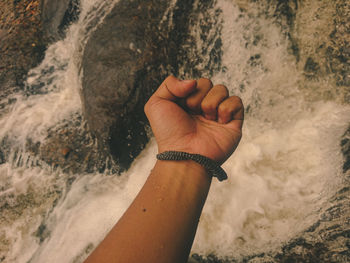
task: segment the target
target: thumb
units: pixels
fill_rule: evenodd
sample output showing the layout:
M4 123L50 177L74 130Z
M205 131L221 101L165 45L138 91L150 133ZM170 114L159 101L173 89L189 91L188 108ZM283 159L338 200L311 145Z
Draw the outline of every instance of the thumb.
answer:
M179 98L184 98L186 97L194 91L197 85L197 84L196 80L186 80L182 81L173 76L168 76L163 82L151 98L152 99L163 99L172 101L176 101Z

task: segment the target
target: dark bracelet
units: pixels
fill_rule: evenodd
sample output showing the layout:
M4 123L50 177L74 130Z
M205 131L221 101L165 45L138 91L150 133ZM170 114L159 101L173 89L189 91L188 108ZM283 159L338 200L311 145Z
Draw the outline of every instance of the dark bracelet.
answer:
M176 161L187 160L191 160L196 162L205 168L208 172L210 174L215 177L220 181L226 180L227 179L227 175L226 173L220 166L217 162L209 158L199 154L191 154L186 152L174 151L167 151L156 155L157 160L171 160Z

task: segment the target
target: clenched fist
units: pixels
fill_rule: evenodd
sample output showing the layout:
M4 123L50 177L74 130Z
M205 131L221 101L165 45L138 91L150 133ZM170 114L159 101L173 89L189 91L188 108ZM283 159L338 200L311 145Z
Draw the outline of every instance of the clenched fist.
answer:
M244 116L244 108L241 99L236 96L230 96L227 88L222 85L213 85L209 79L189 80L182 81L172 76L168 76L145 105L145 112L149 120L158 145L158 150L160 153L166 151L181 151L196 154L200 154L210 158L221 164L226 161L235 150L242 136L242 128Z

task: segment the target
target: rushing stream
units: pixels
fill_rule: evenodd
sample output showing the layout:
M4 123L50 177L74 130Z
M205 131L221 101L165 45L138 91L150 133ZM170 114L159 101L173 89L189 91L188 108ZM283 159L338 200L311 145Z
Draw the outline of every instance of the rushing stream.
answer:
M246 107L246 117L242 141L234 154L223 166L230 178L222 184L214 180L204 209L191 253L205 256L213 254L220 258L231 258L239 261L257 255L279 252L282 246L295 237L304 235L304 231L316 223L332 197L344 185L343 164L340 141L350 122L350 107L342 94L328 76L320 76L317 80L307 78L290 50L290 44L286 38L284 29L271 18L263 15L257 4L251 6L243 1L218 0L215 7L220 9L222 50L221 69L216 71L210 76L214 83L223 83L230 89L230 93L241 97ZM108 173L73 173L55 169L54 165L45 163L28 149L28 142L44 144L48 139L49 130L79 120L82 115L80 66L85 45L89 36L108 13L117 1L94 0L82 0L79 20L68 29L65 39L51 45L41 65L29 72L25 91L6 97L7 105L0 113L0 140L9 147L6 162L0 164L0 203L1 207L0 236L0 262L81 262L103 238L129 205L145 181L155 162L156 146L153 138L128 170L119 176ZM203 42L194 24L191 32L199 50ZM307 42L310 36L307 32L299 37ZM76 126L83 130L84 122L77 122ZM201 63L207 63L204 56ZM95 143L90 139L86 139L91 144Z

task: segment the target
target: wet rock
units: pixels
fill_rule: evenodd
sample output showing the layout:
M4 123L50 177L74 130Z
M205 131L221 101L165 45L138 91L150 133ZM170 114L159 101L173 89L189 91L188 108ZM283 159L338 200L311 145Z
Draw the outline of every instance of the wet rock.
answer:
M343 170L344 174L348 172L350 169L350 126L344 135L343 136L340 145L341 145L342 151L344 157L344 161Z
M22 235L27 235L30 230L28 226L35 227L42 216L43 218L47 212L47 207L52 207L54 203L61 195L61 194L53 184L38 184L34 181L28 180L25 185L24 189L13 191L13 188L3 192L0 198L0 227L3 229L16 229L16 232ZM16 237L3 231L0 234L0 262L11 262L10 257L11 246L15 241ZM16 222L20 222L23 221L27 223L22 226L16 225ZM41 228L43 236L47 233ZM38 237L39 239L46 237L44 236Z
M83 81L83 89L84 115L92 133L98 140L101 152L113 152L122 166L127 169L132 159L141 151L147 141L147 135L144 129L145 121L142 111L145 99L159 81L161 70L158 75L154 69L159 67L159 57L164 54L164 49L151 40L162 37L156 29L162 18L167 6L166 1L162 1L159 5L142 1L120 1L108 16L100 27L94 32L86 46L82 64L84 74ZM145 67L152 67L153 71L149 70Z
M127 168L144 146L147 141L148 128L143 111L143 105L165 76L172 73L180 77L194 78L202 76L209 77L221 68L222 43L220 37L220 10L214 8L214 1L194 4L185 0L177 2L177 6L168 9L168 1L164 1L160 7L157 3L146 3L142 1L129 3L129 1L120 2L124 7L118 6L92 36L86 48L82 66L85 74L83 95L84 103L84 116L88 122L89 128L85 126L85 120L78 114L48 130L48 136L44 142L36 142L28 139L24 149L5 138L1 143L2 158L4 162L8 161L17 166L28 165L44 167L48 164L52 168L61 170L68 173L104 172L117 173ZM45 82L40 80L36 83L25 87L25 95L29 96L46 93ZM191 34L191 27L194 27L201 39L206 41L198 47L195 38ZM50 67L41 73L53 73L55 67ZM9 99L6 103L0 104L2 108L11 103ZM130 10L135 13L130 22Z
M64 36L64 31L68 25L77 20L79 13L79 8L80 0L42 0L42 13L43 33L45 38L49 41L56 41Z
M350 92L350 79L349 75L350 69L350 50L349 46L350 32L350 27L349 23L348 18L350 14L350 3L347 1L337 1L335 11L334 22L334 26L333 30L329 36L332 41L335 45L330 45L327 53L328 55L328 61L331 68L332 72L335 76L337 85L347 87L348 92Z
M300 71L304 71L304 86L300 88L309 93L309 99L313 101L320 100L327 100L338 98L346 103L350 103L350 77L348 73L350 69L350 51L349 47L350 31L348 20L350 13L350 5L349 1L336 0L332 1L315 2L310 0L302 1L293 0L251 1L236 0L238 4L242 9L252 13L258 12L258 16L265 16L269 19L273 19L274 23L279 26L287 41L290 53L294 56L297 66ZM329 91L329 86L335 87ZM327 81L322 83L321 78ZM331 82L330 86L327 82Z
M42 223L38 228L35 234L36 237L39 238L39 243L41 244L45 239L49 237L50 234L45 224Z
M310 56L306 61L304 68L304 73L307 78L312 78L316 77L320 69L320 67L318 63L314 61Z
M62 148L61 151L62 155L66 158L67 158L69 154L72 150L68 147L64 147L66 148Z
M81 116L77 114L68 121L64 121L48 131L48 135L45 141L38 144L28 143L26 147L26 152L31 152L32 156L36 156L54 169L59 169L68 174L77 174L97 172L103 172L118 173L119 169L112 159L107 153L99 152L95 142L88 133Z
M14 92L18 91L21 87L28 71L32 68L36 66L42 61L47 45L63 37L65 28L78 17L79 11L78 6L80 0L64 0L60 1L52 0L32 0L28 1L20 0L14 1L0 1L0 20L1 22L0 29L0 98L5 97Z
M36 65L42 60L45 47L45 45L42 41L42 27L40 15L40 0L33 0L31 1L1 1L0 6L0 19L2 22L1 27L0 56L0 97L7 95L12 91L5 92L4 89L11 86L20 85L24 78L24 77L28 70Z
M204 4L200 3L194 6L194 1L177 1L175 6L169 6L169 1L122 1L118 2L112 11L90 38L86 46L82 64L83 75L83 88L82 95L84 107L84 115L87 121L91 132L98 140L101 152L111 152L122 168L127 169L133 160L143 148L148 139L145 127L147 123L143 110L143 106L153 92L167 75L172 74L182 77L186 71L186 76L197 77L219 68L222 42L216 33L209 38L208 33L215 25L217 19L211 11L214 1L208 1ZM200 35L208 45L196 50L195 41L190 33L190 25L197 26L202 22ZM203 15L200 19L198 13ZM202 65L200 71L198 65ZM208 61L203 61L204 57Z
M2 151L1 150L0 148L0 165L4 163L5 163L5 157Z

